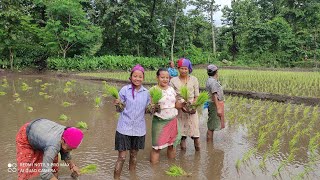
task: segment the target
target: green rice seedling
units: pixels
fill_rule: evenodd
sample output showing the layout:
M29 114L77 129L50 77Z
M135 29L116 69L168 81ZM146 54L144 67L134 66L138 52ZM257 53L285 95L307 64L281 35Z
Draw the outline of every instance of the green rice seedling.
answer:
M301 132L299 132L301 131L297 132L289 142L289 147L290 151L294 149L294 147L298 142L301 135Z
M23 100L19 97L15 99L14 102L15 102L19 103Z
M7 79L4 78L2 81L2 87L6 87L5 88L9 86Z
M20 95L17 93L16 92L13 96L13 97L18 98Z
M72 82L68 81L65 83L66 88L67 87L72 86L74 84Z
M44 96L45 99L50 99L54 97L46 94Z
M109 95L110 95L116 99L120 100L118 89L114 86L109 85L104 81L103 81L105 89ZM121 102L115 105L117 113L118 112L122 112L124 110L125 106L125 104L124 103L120 101Z
M153 86L153 87L149 89L149 91L151 98L151 104L148 105L146 112L152 114L154 114L156 112L160 112L160 105L158 103L162 97L163 95L162 96L162 91L159 87L155 86Z
M29 106L28 105L27 110L28 112L32 112L33 111L33 107Z
M38 80L37 78L34 82L39 83L43 81L39 79Z
M239 170L241 165L241 159L237 159L236 164L237 165L235 165L237 170Z
M48 94L44 92L39 92L39 95L42 96Z
M192 104L193 108L195 109L199 107L203 106L203 104L209 100L209 96L208 92L201 92L198 97L195 103Z
M320 138L320 134L319 131L316 135L311 138L310 138L308 146L308 149L312 155L314 155L316 151L316 150L319 146L318 140L319 142Z
M64 121L70 120L69 119L69 117L67 115L63 114L62 113L59 117L59 120Z
M107 85L105 85L105 88L108 93L109 94L116 99L121 99L119 97L119 93L117 88L113 86Z
M86 122L81 121L77 123L76 127L77 127L81 129L86 129L87 131L88 127L88 126Z
M187 86L182 86L180 90L180 96L187 102L188 102L189 96L189 92Z
M163 96L162 94L162 90L156 86L155 86L151 88L150 87L149 91L152 101L153 104L158 104L158 103Z
M97 165L95 164L92 164L88 165L80 169L80 173L82 174L86 174L95 173L97 170Z
M74 105L74 103L72 103L64 101L62 104L63 107L68 107L72 105Z
M26 83L22 83L21 87L22 91L28 91L28 90L33 88L31 87L27 84Z
M248 152L245 153L241 161L243 162L247 162L251 157L252 156L257 152L257 149L255 148L250 149Z
M95 97L95 101L94 99L95 103L95 107L98 108L101 106L101 101L102 103L101 97Z
M181 167L176 165L172 165L172 167L171 165L168 171L165 171L167 175L174 177L185 176L191 176L191 173L186 173Z
M72 89L68 87L65 87L63 90L64 93L66 94L72 91Z
M6 92L2 92L1 90L0 95L1 96L3 96L7 94Z

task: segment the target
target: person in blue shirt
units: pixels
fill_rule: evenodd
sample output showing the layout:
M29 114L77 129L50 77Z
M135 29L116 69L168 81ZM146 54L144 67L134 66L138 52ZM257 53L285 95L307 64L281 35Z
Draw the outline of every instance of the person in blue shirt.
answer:
M144 69L141 65L137 65L132 68L130 76L131 83L122 87L119 93L120 100L119 98L114 101L115 105L121 103L125 104L125 107L121 113L118 122L115 137L115 148L118 152L118 157L115 165L114 174L114 179L119 179L120 177L124 162L125 162L127 152L129 151L130 155L129 164L129 170L133 172L136 168L137 160L137 154L140 149L144 149L145 143L146 126L145 117L145 110L150 101L150 96L148 90L142 85L144 78Z
M170 67L168 69L169 75L171 80L172 77L177 77L178 76L178 72L176 68L175 69L175 65L173 61L170 61L169 64Z

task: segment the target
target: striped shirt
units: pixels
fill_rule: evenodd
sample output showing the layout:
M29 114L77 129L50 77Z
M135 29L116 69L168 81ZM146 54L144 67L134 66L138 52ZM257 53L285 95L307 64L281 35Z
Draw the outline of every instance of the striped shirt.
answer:
M138 91L134 90L134 96L135 98L133 100L132 91L132 85L131 84L124 86L119 92L120 100L125 103L125 109L121 113L118 121L117 130L119 133L130 136L143 136L146 134L145 111L146 108L150 101L150 96L148 90L142 86L141 87Z

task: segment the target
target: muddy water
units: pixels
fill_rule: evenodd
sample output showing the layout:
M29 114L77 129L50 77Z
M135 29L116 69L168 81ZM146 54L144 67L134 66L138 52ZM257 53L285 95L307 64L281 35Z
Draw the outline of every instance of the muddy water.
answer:
M2 155L0 158L0 169L1 179L16 179L17 175L13 172L9 172L8 163L16 163L15 138L17 132L22 125L29 121L39 117L50 119L67 126L73 126L79 121L85 121L90 129L85 132L85 138L79 149L72 151L73 158L78 166L82 167L89 164L96 164L98 168L97 172L93 174L83 175L79 178L85 180L89 179L98 180L113 179L113 173L114 163L117 157L117 151L114 150L114 138L117 121L117 117L114 106L111 104L112 98L105 98L101 96L104 94L102 84L85 81L74 82L69 87L73 90L68 93L64 93L66 79L61 80L57 79L41 77L6 77L9 87L5 88L0 86L0 91L8 93L0 98L0 115L1 119L0 134L1 139L0 144ZM164 173L170 165L176 164L180 166L188 173L193 173L189 179L272 179L272 173L277 168L276 164L281 160L282 156L276 157L267 162L267 171L261 171L258 167L259 154L250 159L250 165L244 164L238 172L236 168L236 161L253 146L253 142L247 139L247 131L245 126L233 127L229 127L216 133L214 137L214 143L206 143L205 135L206 131L206 113L204 112L200 119L201 143L201 152L195 152L191 139L187 139L187 152L181 152L178 148L176 160L167 160L165 149L161 153L159 165L151 166L149 162L149 155L151 148L151 118L147 115L147 123L146 148L138 152L138 163L136 172L131 174L128 170L128 158L122 172L122 179L186 179L186 177L180 178L171 178ZM300 162L296 162L286 167L288 169L281 174L282 179L290 179L295 170L301 170L302 166ZM67 167L60 166L60 179L70 179L70 173ZM102 103L100 108L96 108L94 101L95 97L102 97ZM21 86L23 81L33 88L27 91L22 91ZM71 118L67 121L60 121L59 117L62 113ZM17 92L22 101L18 103L12 95ZM309 179L318 179L320 174L312 173ZM68 107L61 106L64 101L75 104ZM39 92L43 92L52 97L47 99L43 96L39 95ZM52 83L45 89L41 89L40 85L46 83ZM33 111L29 113L27 109L29 106L33 107ZM43 82L35 82L36 78ZM85 91L90 92L85 95Z

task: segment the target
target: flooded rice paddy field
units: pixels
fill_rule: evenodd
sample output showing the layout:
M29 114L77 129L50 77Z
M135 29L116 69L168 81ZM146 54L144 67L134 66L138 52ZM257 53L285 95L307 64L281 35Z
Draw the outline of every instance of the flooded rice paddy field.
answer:
M151 148L151 115L146 115L147 128L146 141L146 148L138 152L138 163L136 172L131 174L128 170L128 158L122 173L122 179L239 179L320 179L319 154L320 134L319 130L320 126L319 107L314 107L301 105L285 104L267 101L262 101L228 96L226 100L226 117L227 125L225 129L215 133L213 143L206 143L206 110L200 110L201 152L195 152L191 139L187 139L187 150L183 153L178 147L176 160L167 160L166 155L166 150L161 151L160 164L153 166L149 164L149 156ZM15 138L16 134L20 127L27 122L37 118L45 118L53 120L66 126L74 126L80 121L86 122L89 129L85 131L85 138L79 149L73 151L72 156L78 166L83 167L89 164L96 164L98 168L97 173L82 175L79 179L95 179L99 180L112 179L113 175L114 164L118 154L114 149L114 139L118 116L115 112L111 97L105 97L105 91L102 83L97 83L77 80L43 77L9 76L11 77L0 76L0 96L1 136L0 146L3 153L0 157L1 179L16 179L18 174L8 171L8 163L16 163ZM173 164L181 166L188 173L192 173L191 177L172 178L166 175L165 171ZM69 179L70 174L67 167L60 167L60 179Z

